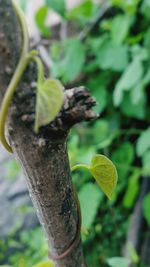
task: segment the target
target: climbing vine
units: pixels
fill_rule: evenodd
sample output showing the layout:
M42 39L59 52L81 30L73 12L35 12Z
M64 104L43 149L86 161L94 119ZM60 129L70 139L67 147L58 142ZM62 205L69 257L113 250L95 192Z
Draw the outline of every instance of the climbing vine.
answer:
M21 10L14 0L11 0L20 22L23 35L23 47L19 62L12 78L9 85L3 100L2 105L0 112L0 139L3 145L9 152L13 152L11 147L8 143L5 136L5 127L6 119L9 107L15 91L21 79L24 72L28 65L31 60L34 60L37 65L37 72L38 70L37 77L38 77L37 82L37 98L36 103L35 124L34 129L37 134L40 127L49 123L56 117L60 110L63 104L64 96L63 91L63 87L59 81L54 79L49 79L45 80L44 77L43 65L41 59L37 56L38 52L33 50L34 51L29 51L29 40L27 26L23 15Z

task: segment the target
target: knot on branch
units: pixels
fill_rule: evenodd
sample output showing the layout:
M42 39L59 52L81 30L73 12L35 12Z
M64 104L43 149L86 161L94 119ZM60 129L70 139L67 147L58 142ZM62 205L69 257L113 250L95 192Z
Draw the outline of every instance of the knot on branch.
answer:
M99 116L91 109L96 105L96 100L90 94L90 93L87 88L83 87L76 87L65 91L65 97L64 104L62 109L56 118L51 124L46 127L42 127L44 128L49 132L54 133L63 134L67 133L70 128L77 123L81 122L82 121L90 121L95 119Z
M96 106L96 100L90 94L89 90L83 86L81 87L76 87L65 91L65 95L64 104L60 112L54 121L53 121L48 125L40 128L39 132L40 136L48 137L54 137L54 138L62 136L66 136L70 128L77 123L84 121L90 121L95 119L98 117L96 113L92 111L92 107ZM25 93L24 89L21 93L20 89L15 96L14 106L14 114L18 121L20 117L22 122L28 126L31 125L33 126L35 115L35 89L32 88L32 97L28 95L28 89ZM21 106L19 102L23 104ZM31 95L31 90L30 93Z

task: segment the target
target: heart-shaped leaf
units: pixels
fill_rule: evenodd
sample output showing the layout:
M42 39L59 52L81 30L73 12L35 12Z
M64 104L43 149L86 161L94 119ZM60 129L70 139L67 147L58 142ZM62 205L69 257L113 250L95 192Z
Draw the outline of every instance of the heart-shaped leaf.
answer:
M118 177L115 165L113 164L111 160L109 160L106 156L98 154L93 157L91 161L90 171L93 176L96 180L98 184L103 191L107 196L110 200L112 195L112 194L116 186Z
M64 95L63 91L64 89L62 85L58 80L52 79L48 79L42 84L38 84L37 97L36 106L35 125L35 132L37 133L40 127L48 124L55 119L59 112L62 107L64 99Z

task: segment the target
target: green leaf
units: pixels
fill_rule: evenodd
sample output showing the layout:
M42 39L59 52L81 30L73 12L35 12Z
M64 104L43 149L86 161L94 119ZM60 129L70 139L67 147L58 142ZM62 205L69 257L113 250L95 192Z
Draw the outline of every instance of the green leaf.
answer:
M64 48L62 52L63 56L64 55L62 59L59 60L61 61L53 61L52 75L55 77L57 77L61 76L64 82L70 82L76 79L81 72L83 68L85 61L85 56L86 56L85 52L85 48L81 41L76 38L77 39L72 38L74 39L69 39L64 42Z
M134 15L136 13L138 5L140 1L141 0L131 0L127 1L121 0L111 0L112 5L117 6L121 8L126 12L132 15Z
M121 45L127 36L129 31L129 29L131 22L131 17L126 15L127 16L123 15L119 15L115 17L112 21L111 32L111 36L114 43L118 45Z
M112 194L114 191L117 183L118 177L117 173L116 168L112 162L106 156L102 155L99 154L94 156L91 161L90 170L91 173L96 180L98 184L103 191L110 200L112 196Z
M93 126L93 129L89 129L90 132L88 133L87 131L87 137L90 139L92 139L92 143L96 145L97 146L98 146L102 143L106 141L106 138L107 140L110 136L110 134L109 123L105 120L101 119L101 120L96 121ZM99 131L101 134L99 137L97 134Z
M148 0L143 0L142 3L141 9L141 13L145 16L145 18L150 20L150 1Z
M94 96L96 98L97 102L97 106L94 108L95 112L100 112L100 113L104 111L104 110L107 105L109 98L109 94L107 90L106 89L105 80L100 76L95 76L97 77L93 77L88 81L87 86L91 91L92 96Z
M49 27L46 26L45 23L46 18L48 14L49 9L48 8L47 6L43 6L39 9L38 10L35 16L35 21L41 33L44 37L49 37L50 33L50 31Z
M129 168L132 163L134 159L134 150L133 145L129 142L124 142L123 144L119 144L119 145L118 149L114 150L112 154L112 160L117 167L118 172L118 176L119 176L121 181L125 182L125 178L126 178L129 172Z
M92 141L90 141L93 146L98 149L103 149L105 148L112 143L115 136L116 136L116 132L117 130L115 126L113 128L111 125L108 121L104 120L100 119L102 120L99 120L94 123L92 128L90 128L86 129L86 139ZM101 133L100 136L96 134L99 132ZM87 155L87 152L86 153Z
M123 199L123 204L125 208L132 208L134 204L134 203L139 191L139 182L140 172L136 170L135 170L129 179L127 190L126 189L125 195Z
M63 17L65 16L66 9L65 0L45 0L45 4L50 8L52 9L56 12Z
M139 119L143 119L145 118L146 110L146 96L144 92L141 92L141 96L138 100L138 103L137 100L138 96L138 92L137 90L137 95L133 100L132 91L128 92L125 92L122 103L121 102L120 108L123 114L129 117L131 117Z
M55 267L53 262L51 261L44 261L46 262L41 262L33 266L34 267Z
M109 41L110 42L106 41L107 42L104 42L99 51L98 55L98 61L99 67L103 69L104 70L108 69L116 71L122 71L127 67L128 63L128 48L126 45L122 46L115 45Z
M149 149L150 149L150 126L149 128L142 132L142 133L138 139L136 147L137 155L139 156L143 156L145 152Z
M141 79L142 78L144 69L143 68L142 62L139 58L135 58L132 62L128 67L121 77L117 83L115 87L113 98L114 100L114 104L115 106L119 106L122 101L123 97L124 90L125 91L129 90L132 88L136 86L137 86Z
M150 210L149 212L150 204L150 193L149 193L144 197L143 204L143 213L146 220L149 226L150 226Z
M57 80L51 79L49 79L45 81L44 84L40 85L37 92L36 110L35 127L35 132L38 132L39 128L48 124L52 121L53 121L60 111L63 104L64 99L64 95L63 91L64 89L61 83Z
M133 161L134 157L134 150L133 145L129 142L125 142L119 146L118 149L113 152L113 162L118 165L120 164L122 165L123 163L125 167L126 166L130 165Z
M93 223L97 213L99 207L102 199L102 195L99 190L97 186L91 183L88 183L84 185L79 192L79 199L81 207L82 217L82 222L83 226L87 229L90 229Z
M128 267L130 263L131 262L127 259L122 257L114 257L107 260L107 261L110 267Z
M143 174L147 176L149 176L150 174L150 150L146 151L148 152L145 152L142 158L143 168Z
M133 105L137 105L139 104L140 106L141 102L142 101L140 100L145 98L144 86L144 82L142 79L141 83L140 83L135 87L131 90L130 94L131 100ZM145 80L146 82L146 78L145 76Z
M69 20L70 19L77 20L82 20L86 21L88 19L92 17L93 13L93 5L94 7L93 1L89 0L84 0L83 2L69 11L67 16Z

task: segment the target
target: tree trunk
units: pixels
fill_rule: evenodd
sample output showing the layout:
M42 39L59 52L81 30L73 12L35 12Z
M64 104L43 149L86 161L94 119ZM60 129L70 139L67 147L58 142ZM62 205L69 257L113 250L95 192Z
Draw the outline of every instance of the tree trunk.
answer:
M83 120L89 120L93 119L97 116L91 111L91 107L95 104L95 100L91 98L88 92L82 87L71 89L66 91L64 105L57 118L49 125L41 129L38 135L34 134L33 129L36 89L35 83L36 79L36 67L32 62L25 72L23 78L18 87L9 110L7 125L7 135L16 157L20 162L26 175L26 179L31 197L47 239L50 252L53 255L59 255L68 249L70 245L75 238L77 232L78 222L78 213L77 204L74 196L67 150L66 141L69 130L74 124ZM22 44L22 34L19 22L14 11L10 0L0 0L0 103L13 74L17 64L21 50ZM63 259L54 261L56 267L85 267L81 242L80 239L74 250Z

